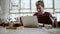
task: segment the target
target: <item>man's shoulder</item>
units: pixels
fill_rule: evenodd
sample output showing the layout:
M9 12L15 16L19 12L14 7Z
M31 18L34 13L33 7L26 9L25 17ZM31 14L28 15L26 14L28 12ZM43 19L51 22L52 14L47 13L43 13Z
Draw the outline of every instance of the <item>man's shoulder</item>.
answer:
M33 14L35 15L39 14L37 13L37 12Z
M45 14L51 14L49 12L45 12Z

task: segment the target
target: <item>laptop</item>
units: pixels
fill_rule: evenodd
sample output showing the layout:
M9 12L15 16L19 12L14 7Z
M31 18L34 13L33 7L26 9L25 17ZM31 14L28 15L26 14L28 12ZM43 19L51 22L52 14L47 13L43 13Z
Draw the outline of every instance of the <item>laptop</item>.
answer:
M28 27L39 27L38 23L37 16L22 16L21 18L23 25L23 26Z

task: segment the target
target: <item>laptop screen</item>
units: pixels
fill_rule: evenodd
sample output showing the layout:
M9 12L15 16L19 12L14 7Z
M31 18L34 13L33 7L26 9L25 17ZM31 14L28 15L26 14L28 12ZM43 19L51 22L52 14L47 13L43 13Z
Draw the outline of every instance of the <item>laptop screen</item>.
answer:
M21 19L22 17L22 22L24 26L38 26L38 21L36 16L22 16Z

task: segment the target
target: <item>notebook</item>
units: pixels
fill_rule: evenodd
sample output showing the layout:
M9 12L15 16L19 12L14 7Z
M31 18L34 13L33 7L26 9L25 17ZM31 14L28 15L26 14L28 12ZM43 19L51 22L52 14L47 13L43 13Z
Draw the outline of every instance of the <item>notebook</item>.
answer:
M28 27L39 27L38 22L38 20L36 16L22 16L21 18L23 25L23 26Z

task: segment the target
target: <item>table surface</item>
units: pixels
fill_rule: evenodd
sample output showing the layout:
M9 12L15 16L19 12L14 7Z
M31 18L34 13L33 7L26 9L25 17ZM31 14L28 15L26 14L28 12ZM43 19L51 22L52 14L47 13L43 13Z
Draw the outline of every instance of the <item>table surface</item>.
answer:
M5 27L0 27L0 34L57 34L55 33L60 34L60 28L57 28L47 29L44 27L40 28L42 27L36 28L25 28L25 27L21 29L17 30L6 29Z

